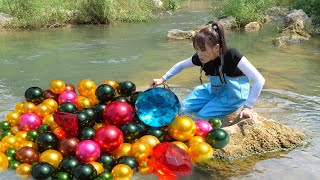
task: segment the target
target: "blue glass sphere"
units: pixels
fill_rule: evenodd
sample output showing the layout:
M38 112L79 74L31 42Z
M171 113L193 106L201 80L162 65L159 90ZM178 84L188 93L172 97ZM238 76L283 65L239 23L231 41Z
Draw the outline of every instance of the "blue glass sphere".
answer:
M136 109L136 113L140 120L144 123L150 126L155 127L162 127L167 125L172 122L177 115L179 111L180 107L180 103L178 98L171 90L163 88L152 88L145 91L139 95L136 101L135 105Z

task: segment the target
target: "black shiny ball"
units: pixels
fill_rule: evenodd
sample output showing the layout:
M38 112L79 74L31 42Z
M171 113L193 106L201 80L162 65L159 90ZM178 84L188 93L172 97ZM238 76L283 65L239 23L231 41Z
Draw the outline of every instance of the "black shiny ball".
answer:
M58 111L61 112L73 113L73 114L77 112L77 108L76 105L70 102L63 102L65 103L61 103L58 107Z
M115 160L113 156L106 153L102 153L104 154L101 154L97 161L101 163L103 165L104 169L110 172L111 172L111 171L115 164Z
M97 172L93 165L86 163L81 163L77 165L76 165L73 170L72 173L74 179L81 180L86 180L93 179L97 176Z
M63 158L58 167L59 172L60 171L70 173L68 174L72 173L73 168L79 164L79 162L75 157L71 156Z
M136 85L130 81L122 81L124 82L120 82L118 87L117 91L120 95L127 96L131 96L134 92L135 94L136 89Z
M85 140L93 140L93 137L95 133L95 129L90 127L88 127L83 129L82 129L79 134L78 136L80 141Z
M125 102L130 104L129 100L124 96L118 96L113 100L116 101L120 101Z
M36 163L32 166L31 175L34 179L49 179L53 173L55 169L54 168L52 165L46 162L38 162L40 163Z
M36 143L38 147L38 151L43 152L50 149L57 149L59 142L59 140L55 134L51 132L41 132L36 138Z
M97 98L100 102L107 102L113 100L115 96L115 91L113 87L107 84L103 84L99 86L98 87L95 92L95 94Z
M92 127L95 123L86 112L79 112L77 117L78 121L78 127L79 129L83 129L87 127Z
M93 106L94 111L95 109L96 115L96 122L100 123L103 118L103 112L107 105L104 103L98 103L100 104L95 104L97 105Z
M124 125L120 128L123 133L124 139L124 141L129 143L133 142L138 139L142 136L142 130L137 123L133 122L130 122L130 123Z
M43 90L41 88L37 87L32 87L28 88L25 92L25 98L27 102L31 102L35 104L39 104L43 102L44 98Z

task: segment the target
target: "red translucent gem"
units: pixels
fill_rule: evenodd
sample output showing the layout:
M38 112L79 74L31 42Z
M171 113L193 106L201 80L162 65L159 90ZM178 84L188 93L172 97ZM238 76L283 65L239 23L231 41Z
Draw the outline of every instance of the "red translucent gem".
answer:
M155 146L153 153L156 162L156 166L154 171L160 179L175 179L182 176L187 176L191 175L192 169L192 163L191 158L187 152L176 145L172 143L168 142L164 142Z
M64 112L56 112L53 114L54 120L61 128L65 133L66 135L66 137L77 137L78 133L78 121L77 114L68 113Z

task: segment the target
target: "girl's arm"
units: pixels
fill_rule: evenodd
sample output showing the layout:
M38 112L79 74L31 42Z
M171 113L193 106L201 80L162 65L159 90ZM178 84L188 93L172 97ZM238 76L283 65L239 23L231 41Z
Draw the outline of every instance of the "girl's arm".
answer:
M248 98L245 103L244 108L253 108L253 106L261 91L265 82L265 80L263 77L253 65L243 56L237 66L249 79L253 81L251 90L250 90Z
M197 66L192 63L192 57L191 57L187 59L179 62L176 64L163 76L162 77L164 80L165 81L169 79L173 76L181 72L183 69L188 68L195 66Z
M179 62L172 67L166 74L161 77L163 78L157 79L153 79L151 86L155 87L161 84L169 79L173 76L181 72L183 69L188 68L195 66L197 66L192 63L192 57L191 57L187 59Z

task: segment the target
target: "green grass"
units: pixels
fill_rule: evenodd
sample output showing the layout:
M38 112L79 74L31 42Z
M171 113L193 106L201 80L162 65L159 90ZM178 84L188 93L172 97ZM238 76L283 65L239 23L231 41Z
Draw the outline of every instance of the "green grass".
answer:
M174 11L181 7L182 2L186 0L163 0L163 8L159 8L152 0L0 0L0 11L14 17L16 21L6 24L5 27L20 28L33 28L57 26L64 25L68 23L83 24L109 24L115 21L138 22L149 21L156 18L156 14L162 11Z
M211 9L212 13L219 18L224 18L228 16L232 16L235 17L237 22L239 26L243 26L250 22L254 21L263 22L263 16L265 15L265 11L269 8L277 6L283 7L287 7L290 9L303 9L307 14L313 18L315 24L319 24L320 20L320 0L223 0L219 1L214 1L213 6Z

